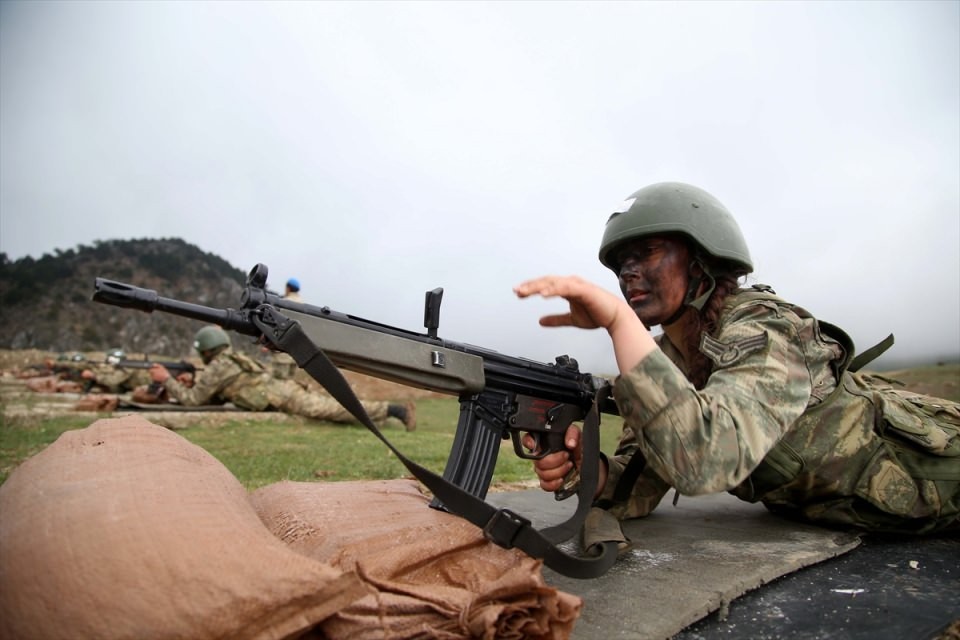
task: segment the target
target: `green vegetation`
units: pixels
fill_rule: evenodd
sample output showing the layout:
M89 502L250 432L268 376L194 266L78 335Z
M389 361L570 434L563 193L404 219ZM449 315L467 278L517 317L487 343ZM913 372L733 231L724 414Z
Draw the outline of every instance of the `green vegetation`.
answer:
M247 487L251 489L282 480L305 481L327 481L398 478L410 475L399 461L379 440L360 425L337 425L315 422L301 423L232 420L215 426L202 426L176 431L182 436L208 451L219 460ZM442 473L453 441L459 407L456 399L440 399L418 400L418 426L415 432L406 432L391 420L383 431L393 444L410 459L437 473ZM0 418L0 482L4 481L16 466L54 441L64 431L86 427L95 420L91 417L32 417L26 418ZM531 463L515 456L510 440L503 441L494 478L494 484L534 481ZM607 417L601 428L604 449L611 450L620 434L620 419Z
M89 418L74 416L61 416L44 420L39 420L32 418L8 418L5 412L0 415L0 484L4 481L17 465L36 454L53 442L65 431L86 427L91 423Z
M282 480L305 481L329 481L409 477L405 468L385 446L360 425L337 425L316 422L266 421L236 419L199 424L176 432L206 450L218 459L247 487L251 489ZM416 431L407 433L392 420L382 431L410 459L435 472L442 473L453 441L459 407L453 398L418 399L418 426ZM4 482L15 467L50 444L65 431L86 427L95 420L93 416L54 416L38 412L25 416L9 417L3 410L0 414L0 483ZM884 377L896 380L915 391L960 401L960 364L947 364L881 373ZM509 440L502 443L493 485L535 481L531 463L516 456ZM601 428L601 449L612 452L619 437L621 423L618 418L605 416Z
M880 372L880 375L901 385L915 392L960 402L960 363L941 363L927 366L920 366L908 369Z
M195 332L197 323L189 319L130 313L119 318L115 310L91 302L94 278L101 277L159 289L167 296L194 301L202 294L206 304L217 307L236 307L247 274L221 258L177 238L96 241L93 246L80 245L75 249L59 250L36 259L28 256L12 262L5 253L0 253L0 348L58 351L100 351L120 345L129 350L158 351L171 346L171 339L181 335L183 348L188 350L189 338Z

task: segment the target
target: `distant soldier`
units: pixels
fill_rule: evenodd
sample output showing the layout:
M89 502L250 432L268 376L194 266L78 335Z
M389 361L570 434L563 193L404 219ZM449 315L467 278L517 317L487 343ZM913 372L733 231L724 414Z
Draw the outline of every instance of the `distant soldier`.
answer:
M299 368L294 359L286 353L280 352L270 352L270 370L274 377L280 380L292 380ZM290 278L285 285L285 289L284 298L294 302L303 302L300 292L300 281L296 278Z
M135 390L139 387L150 385L151 379L148 371L144 369L132 369L116 366L127 357L122 349L113 349L107 352L105 363L94 364L82 371L81 377L92 385L109 393L123 393Z
M17 373L18 378L30 378L55 376L60 379L78 381L83 370L87 367L85 354L79 353L69 354L61 352L56 359L48 357L41 363L30 365Z
M47 358L42 365L31 367L19 374L19 378L28 378L27 387L33 391L43 393L76 393L83 392L85 384L81 376L83 370L87 368L86 356L80 352L71 354L61 353L56 359Z
M324 421L347 423L356 422L355 418L335 400L324 395L308 391L292 380L276 380L262 365L251 358L232 349L229 337L223 329L213 325L204 327L196 333L194 347L204 362L205 368L196 372L192 387L188 387L173 377L166 368L158 364L149 369L152 380L163 385L169 396L185 406L196 406L231 402L239 408L254 411L276 410ZM361 404L374 422L384 422L389 416L400 420L408 432L416 428L415 403L398 404L376 401L365 401Z
M76 352L72 354L60 353L56 360L50 359L46 359L46 365L52 374L57 375L60 379L67 380L79 381L83 370L87 367L86 356L82 353Z
M283 297L295 302L303 302L300 293L300 284L298 279L294 278L290 278L285 285L285 293Z

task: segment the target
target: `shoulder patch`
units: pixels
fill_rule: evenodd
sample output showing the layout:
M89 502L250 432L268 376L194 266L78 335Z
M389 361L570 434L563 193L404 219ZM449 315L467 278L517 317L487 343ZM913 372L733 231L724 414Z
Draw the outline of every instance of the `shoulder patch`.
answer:
M700 351L709 358L717 367L725 367L735 363L745 356L761 350L768 345L768 336L765 332L757 335L745 338L729 343L724 343L705 334L701 337Z

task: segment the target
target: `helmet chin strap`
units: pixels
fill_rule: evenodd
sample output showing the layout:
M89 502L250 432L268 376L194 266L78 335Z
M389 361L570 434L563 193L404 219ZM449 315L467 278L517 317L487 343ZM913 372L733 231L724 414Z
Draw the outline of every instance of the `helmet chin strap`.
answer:
M691 263L689 270L691 275L683 302L672 316L660 324L665 327L675 323L690 307L700 312L716 288L716 281L704 261L696 256ZM707 286L703 293L698 296L697 292L705 281ZM694 268L698 266L703 274L699 276L693 275Z

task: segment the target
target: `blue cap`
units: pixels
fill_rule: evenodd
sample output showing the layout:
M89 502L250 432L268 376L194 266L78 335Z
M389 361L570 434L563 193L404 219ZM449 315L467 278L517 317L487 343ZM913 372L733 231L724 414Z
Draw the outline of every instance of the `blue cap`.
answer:
M295 278L291 278L286 282L287 286L293 291L299 291L300 287L299 280Z

